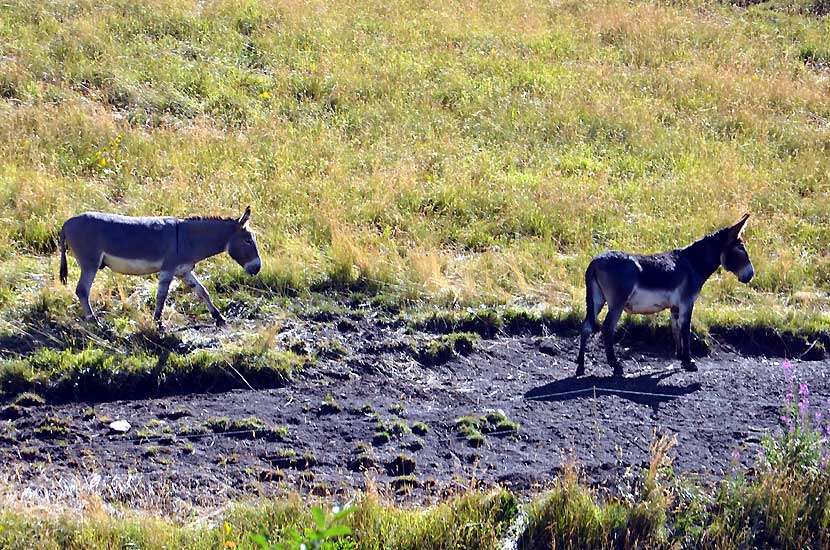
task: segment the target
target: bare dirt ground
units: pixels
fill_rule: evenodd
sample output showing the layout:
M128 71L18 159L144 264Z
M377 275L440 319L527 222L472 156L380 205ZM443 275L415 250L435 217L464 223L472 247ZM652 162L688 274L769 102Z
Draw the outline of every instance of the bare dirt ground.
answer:
M30 407L22 418L6 421L6 437L0 433L0 473L21 498L72 499L94 492L108 501L172 511L189 506L210 506L235 498L299 489L317 494L347 493L370 482L402 499L418 501L475 484L502 484L525 494L552 481L570 457L583 466L588 481L609 488L648 462L648 448L656 432L678 435L673 453L675 470L712 482L737 465L752 466L763 434L776 431L784 394L791 389L778 357L746 356L717 341L707 356L698 358L699 372L685 372L671 355L670 336L640 342L624 335L617 346L627 371L623 379L612 378L597 336L589 350L586 378L574 378L577 336L570 334L500 336L479 340L471 354L454 354L443 364L428 366L412 358L411 343L426 346L441 335L413 330L406 323L372 315L348 315L286 321L275 343L328 341L342 344L288 385L278 389L183 395L145 400ZM812 403L825 403L829 396L828 361L793 361L796 380L809 383ZM482 423L483 439L471 440L457 426L457 418L499 412L520 425L518 431ZM37 430L49 416L63 421L67 430L56 434ZM106 425L114 419L128 420L133 426L128 434L113 434ZM236 422L254 416L270 428L254 429ZM209 341L220 330L199 327L200 337ZM418 421L429 427L427 433L410 433Z

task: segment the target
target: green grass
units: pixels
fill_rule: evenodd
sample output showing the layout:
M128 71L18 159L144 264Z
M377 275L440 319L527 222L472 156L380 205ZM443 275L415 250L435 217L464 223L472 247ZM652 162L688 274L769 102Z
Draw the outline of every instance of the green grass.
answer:
M289 352L270 349L262 351L232 347L217 352L201 351L187 354L139 352L125 355L111 350L89 348L79 351L68 350L60 351L44 348L23 358L0 361L0 393L9 396L35 391L53 402L85 400L127 399L143 398L160 395L204 391L223 391L235 388L246 388L251 385L256 388L276 387L285 384L293 374L310 364L310 359Z
M70 289L52 289L57 231L68 216L89 208L132 214L237 214L251 202L264 258L263 274L251 280L225 257L201 267L220 306L239 304L248 316L262 315L263 296L327 288L355 289L411 304L457 305L543 303L560 310L582 309L583 271L591 256L609 247L648 252L680 246L751 211L746 238L758 275L748 287L728 275L717 276L705 289L695 315L707 322L758 321L776 326L802 324L826 329L829 272L826 190L830 173L823 122L830 115L824 81L828 20L811 16L826 9L826 2L779 1L744 9L714 2L451 3L427 7L401 0L381 10L374 4L277 4L154 0L132 5L67 1L34 6L15 0L0 7L0 200L0 301L7 324L19 326L19 311L37 303L44 287L61 297L47 306L77 309ZM150 312L150 281L103 272L94 286L94 306L107 312ZM175 321L179 312L207 316L203 306L185 293L175 293L167 316Z
M473 447L480 447L486 442L486 435L490 434L498 437L513 436L515 437L518 433L520 426L517 422L509 420L503 412L499 411L494 411L486 414L480 417L472 415L460 417L455 420L454 430L462 437L464 437L469 445Z
M620 495L606 498L580 482L576 470L569 470L553 487L524 506L528 516L526 529L518 533L518 549L551 548L710 548L733 549L752 547L798 548L826 546L830 541L830 489L826 471L808 475L782 469L764 472L752 481L742 476L727 478L711 489L673 475L668 464L658 461L631 485L619 485ZM247 535L264 533L270 541L286 541L289 532L313 526L309 503L296 496L245 505L235 505L222 513L213 525L202 523L183 525L175 521L142 516L116 518L102 514L84 516L27 511L11 507L0 513L0 546L11 548L122 548L125 544L150 550L165 548L219 549L227 541L238 543L238 548L254 548ZM335 548L472 548L496 550L522 506L518 498L506 490L478 491L449 496L439 503L420 508L400 507L383 500L371 491L354 498L354 511L343 520L352 535L336 542ZM393 479L393 487L403 492L422 483L416 476L404 476ZM162 449L148 447L145 451L160 454Z

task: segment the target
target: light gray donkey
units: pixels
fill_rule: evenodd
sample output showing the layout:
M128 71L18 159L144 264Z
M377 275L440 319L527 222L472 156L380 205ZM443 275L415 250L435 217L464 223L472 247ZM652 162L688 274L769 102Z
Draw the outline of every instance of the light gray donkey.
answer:
M257 274L262 268L255 236L248 226L251 210L249 205L241 218L198 217L183 219L172 217L133 217L93 212L82 213L67 220L60 231L60 280L65 285L67 281L66 247L71 250L80 266L81 272L76 291L86 318L96 320L89 302L91 286L98 270L108 267L115 272L136 275L160 273L154 318L160 325L161 315L172 279L177 277L184 281L205 303L218 326L224 325L224 319L193 272L196 263L225 251L251 275Z

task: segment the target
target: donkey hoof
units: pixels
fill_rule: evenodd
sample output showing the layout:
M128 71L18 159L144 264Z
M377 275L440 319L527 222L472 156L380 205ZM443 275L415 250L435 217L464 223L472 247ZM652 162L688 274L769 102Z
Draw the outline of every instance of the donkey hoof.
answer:
M578 366L578 367L575 373L575 377L579 377L584 376L585 372L584 366Z
M685 371L694 372L698 371L698 368L695 361L691 359L690 359L682 361L682 366Z
M220 315L218 315L214 317L215 321L217 327L224 327L226 324L226 320Z
M621 377L625 374L624 373L622 365L618 364L613 366L613 376L616 377Z

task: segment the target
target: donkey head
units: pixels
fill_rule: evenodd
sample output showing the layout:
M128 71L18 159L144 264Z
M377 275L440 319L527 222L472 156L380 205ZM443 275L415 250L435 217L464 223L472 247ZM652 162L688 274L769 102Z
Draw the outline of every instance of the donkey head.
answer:
M249 275L255 275L261 270L261 261L258 252L255 235L248 227L248 223L251 213L251 208L249 205L242 216L237 222L237 228L228 243L227 250L230 256L245 269Z
M741 234L749 217L748 212L734 225L726 229L726 240L722 249L720 256L721 265L727 270L735 274L740 282L747 283L754 277L754 268L750 259L746 248L742 239Z

